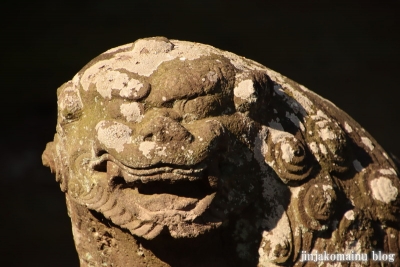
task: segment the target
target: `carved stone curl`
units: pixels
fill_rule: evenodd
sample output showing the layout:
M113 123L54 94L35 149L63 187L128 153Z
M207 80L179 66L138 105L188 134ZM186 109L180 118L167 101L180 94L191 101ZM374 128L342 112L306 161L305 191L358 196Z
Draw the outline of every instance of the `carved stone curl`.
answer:
M286 132L270 129L270 133L267 140L268 150L264 156L266 161L275 171L282 181L286 183L290 181L300 181L308 177L312 170L312 162L311 162L307 151L304 145L296 138L292 135Z
M325 114L321 111L317 111L316 115L309 116L306 125L307 129L306 133L308 142L310 149L314 152L317 159L323 166L325 170L342 173L348 170L349 166L349 161L351 158L351 150L348 144L347 138L343 130L342 130L337 122L333 121Z
M306 184L305 187L300 187L298 192L297 201L293 201L295 203L297 202L297 211L296 211L299 215L299 220L304 225L302 226L312 230L321 231L327 230L335 211L337 203L337 198L336 193L331 183L320 183L313 181Z
M397 166L372 137L347 115L329 102L289 79L251 60L205 45L157 37L144 39L106 51L88 64L69 81L58 89L58 119L54 141L48 144L43 154L43 163L53 171L66 197L75 243L82 266L315 266L316 262L304 260L304 253L364 253L371 255L372 251L381 251L389 256L399 253L400 184ZM351 266L348 262L320 262L317 266ZM362 264L373 266L389 263L374 261L370 258ZM397 256L389 264L400 265Z

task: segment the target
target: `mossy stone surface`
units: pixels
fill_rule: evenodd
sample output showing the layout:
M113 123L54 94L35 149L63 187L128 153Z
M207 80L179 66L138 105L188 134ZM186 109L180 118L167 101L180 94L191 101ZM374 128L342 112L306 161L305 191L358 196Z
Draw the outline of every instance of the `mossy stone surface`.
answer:
M109 50L91 61L69 81L58 89L58 113L57 133L43 154L43 162L55 173L62 190L66 194L75 242L82 266L315 266L314 262L302 262L302 253L370 253L375 250L398 255L400 246L400 181L396 164L370 135L356 122L333 104L291 80L253 61L207 45L157 37L144 39ZM394 262L358 262L362 265L400 264L399 258L394 258ZM347 262L341 262L342 266L354 266ZM325 267L336 262L322 262Z

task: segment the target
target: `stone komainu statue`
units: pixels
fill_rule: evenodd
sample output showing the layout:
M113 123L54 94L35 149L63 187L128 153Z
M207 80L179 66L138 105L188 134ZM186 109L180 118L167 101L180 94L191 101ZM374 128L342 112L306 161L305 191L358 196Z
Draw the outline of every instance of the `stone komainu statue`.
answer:
M395 163L370 135L356 122L333 104L291 80L253 61L206 45L157 37L144 39L109 50L94 59L69 81L58 89L58 113L57 132L43 154L44 165L49 166L66 195L75 243L82 266L375 266L388 265L399 266L400 236L400 181ZM304 258L305 254L324 252L354 257L358 254L366 254L369 260L326 261L314 262L312 258ZM377 262L372 259L378 251L382 257Z

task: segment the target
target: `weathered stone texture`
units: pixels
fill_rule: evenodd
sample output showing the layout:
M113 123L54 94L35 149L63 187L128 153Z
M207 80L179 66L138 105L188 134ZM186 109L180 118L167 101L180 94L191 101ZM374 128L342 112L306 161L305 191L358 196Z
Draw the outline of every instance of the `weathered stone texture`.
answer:
M313 262L300 262L302 252L355 253L369 253L380 250L386 253L396 253L395 262L382 264L399 266L400 238L400 182L396 165L374 139L356 122L333 104L285 77L253 61L206 45L157 37L144 39L106 51L90 62L70 80L58 89L58 111L57 133L43 154L43 163L51 168L66 195L75 243L82 266L318 266ZM324 266L359 266L346 262L324 262ZM381 262L357 262L366 266L380 266Z

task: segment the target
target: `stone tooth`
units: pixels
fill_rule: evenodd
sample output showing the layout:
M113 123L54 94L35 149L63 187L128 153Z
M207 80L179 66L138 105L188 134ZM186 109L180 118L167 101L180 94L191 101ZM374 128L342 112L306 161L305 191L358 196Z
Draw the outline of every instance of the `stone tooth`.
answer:
M214 198L216 194L217 193L213 193L213 194L207 196L203 199L198 202L196 206L191 212L195 218L196 217L197 217L203 213L209 206Z
M133 218L130 212L126 211L122 213L123 214L113 217L111 217L112 222L118 225L121 225L129 223Z
M146 237L144 236L149 233L153 228L154 223L147 223L140 227L132 231L131 229L131 233L138 236Z
M117 202L115 196L116 195L111 195L109 199L103 206L99 208L99 211L104 212L102 213L107 214L105 213L111 210L114 210L115 205L116 207Z
M120 216L124 214L125 210L120 207L122 206L118 205L117 206L117 202L118 201L114 200L114 206L110 209L106 211L103 212L104 216L108 218Z
M148 234L143 235L143 239L144 238L148 240L154 239L155 237L159 235L159 233L163 230L164 226L162 225L156 225L152 230L147 233Z
M135 230L136 229L142 225L143 225L143 222L140 220L133 220L125 224L121 225L122 227L130 230L131 231Z

